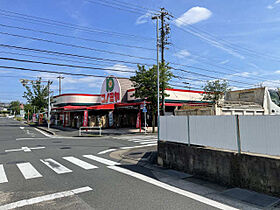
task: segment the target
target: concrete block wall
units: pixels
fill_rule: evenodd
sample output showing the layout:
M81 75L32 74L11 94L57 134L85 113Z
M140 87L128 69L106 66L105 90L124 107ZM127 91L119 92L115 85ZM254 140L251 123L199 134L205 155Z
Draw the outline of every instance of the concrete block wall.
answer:
M280 184L279 180L280 174L280 158L276 158L257 155L240 154L230 151L226 151L203 147L204 146L189 146L185 144L164 141L160 141L158 145L158 163L164 167L178 170L195 175L204 179L225 185L244 188L273 195L280 196Z

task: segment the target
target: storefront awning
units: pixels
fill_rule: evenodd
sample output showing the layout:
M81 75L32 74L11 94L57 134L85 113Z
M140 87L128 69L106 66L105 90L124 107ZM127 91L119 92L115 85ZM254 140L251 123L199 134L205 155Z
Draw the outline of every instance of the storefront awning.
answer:
M88 110L113 110L114 108L114 104L104 104L102 105L98 105L92 106L85 108Z
M60 110L64 111L79 110L86 110L87 106L74 106L68 105L70 106L56 107L51 109L54 110Z

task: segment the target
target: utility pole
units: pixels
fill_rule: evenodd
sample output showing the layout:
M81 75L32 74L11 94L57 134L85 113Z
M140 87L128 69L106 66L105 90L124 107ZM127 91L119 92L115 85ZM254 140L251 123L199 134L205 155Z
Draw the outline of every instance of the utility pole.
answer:
M159 43L161 50L161 61L162 73L161 71L162 76L164 76L165 70L165 63L164 54L164 50L167 49L169 49L165 46L170 44L168 41L168 34L170 34L170 29L169 24L165 22L166 18L168 21L173 16L168 13L164 8L161 8L160 11L159 17L161 21L160 36L160 45ZM165 115L165 95L164 97L165 86L164 88L162 84L162 91L161 89L162 99L162 115Z
M158 140L159 142L159 136L160 120L160 93L159 82L160 78L158 77L160 77L159 70L159 35L158 37L159 31L159 17L158 15L153 17L152 18L152 19L156 19L156 40L157 56L157 126Z
M50 85L51 83L49 79L48 82L48 131L50 128L50 108L51 110L50 103Z
M62 86L61 82L63 81L60 81L66 77L62 77L61 75L57 77L59 80L59 95L61 95L62 91L61 85Z

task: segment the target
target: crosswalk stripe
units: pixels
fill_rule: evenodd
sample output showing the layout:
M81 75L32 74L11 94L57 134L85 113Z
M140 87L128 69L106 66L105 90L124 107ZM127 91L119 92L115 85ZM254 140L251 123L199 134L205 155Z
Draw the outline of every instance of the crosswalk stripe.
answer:
M8 182L8 178L7 180L6 174L4 170L4 168L2 164L0 164L0 183L3 183Z
M157 141L151 141L147 142L140 142L140 144L148 144L157 143Z
M83 155L83 157L99 162L103 164L111 166L114 165L120 165L120 163L117 163L117 162L106 159L92 155Z
M87 170L92 169L98 168L97 166L90 164L84 161L72 156L67 156L69 157L61 157L64 159L82 168Z
M54 160L49 158L50 159L40 159L40 161L50 168L58 174L62 174L72 172L72 170L71 170Z
M29 179L41 177L43 176L30 164L32 163L27 162L26 163L22 163L16 164L19 169L24 177L25 179Z

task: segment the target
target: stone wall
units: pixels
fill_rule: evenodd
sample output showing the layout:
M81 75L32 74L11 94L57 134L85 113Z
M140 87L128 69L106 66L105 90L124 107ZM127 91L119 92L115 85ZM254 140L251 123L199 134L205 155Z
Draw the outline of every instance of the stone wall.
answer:
M196 146L190 146L184 144L162 141L160 141L158 145L158 163L164 167L170 168L186 172L207 180L234 187L239 187L244 188L273 195L280 196L280 184L279 180L280 174L280 158L276 158L265 156L258 156L247 154L239 154L235 152L218 150L212 148L208 148Z

